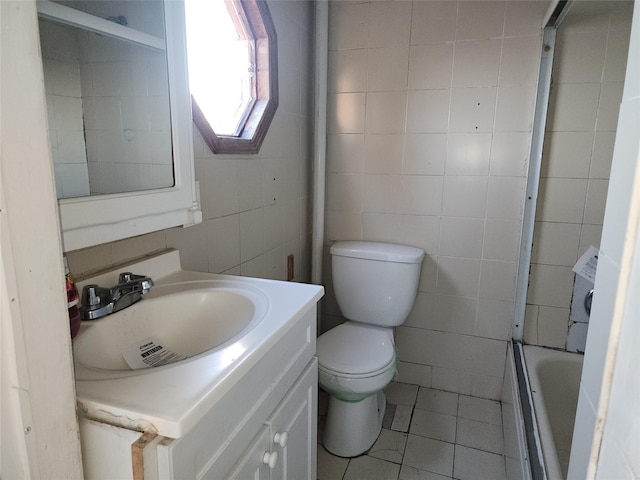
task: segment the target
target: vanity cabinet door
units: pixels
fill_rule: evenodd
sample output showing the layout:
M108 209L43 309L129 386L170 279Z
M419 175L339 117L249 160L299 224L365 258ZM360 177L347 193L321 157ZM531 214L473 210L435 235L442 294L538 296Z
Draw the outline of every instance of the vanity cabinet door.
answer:
M317 358L314 357L296 383L276 409L268 421L271 432L272 451L278 453L279 457L277 463L272 471L271 480L315 480L317 475Z
M241 456L237 463L235 464L230 473L223 477L228 480L270 480L271 468L268 460L272 458L273 453L270 449L269 434L269 429L265 426L263 426L250 445ZM275 459L277 461L277 453Z

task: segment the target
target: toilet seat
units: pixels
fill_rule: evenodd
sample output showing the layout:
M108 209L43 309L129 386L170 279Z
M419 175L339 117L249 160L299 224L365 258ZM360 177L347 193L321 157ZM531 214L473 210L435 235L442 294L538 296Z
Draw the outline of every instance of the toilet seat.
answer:
M334 376L347 378L355 380L360 379L365 379L375 377L383 374L390 369L395 368L395 355L394 358L386 365L382 368L373 372L371 372L360 374L354 374L333 370L329 368L323 366L319 364L318 367L320 372L323 373Z
M350 322L346 322L334 328L319 337L317 343L317 354L319 362L319 368L330 374L355 378L364 378L379 375L395 365L395 353L391 331L389 329Z

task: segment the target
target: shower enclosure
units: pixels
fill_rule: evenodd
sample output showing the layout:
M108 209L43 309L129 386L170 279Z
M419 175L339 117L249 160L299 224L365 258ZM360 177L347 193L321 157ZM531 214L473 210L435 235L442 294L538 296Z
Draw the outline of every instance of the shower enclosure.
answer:
M590 245L599 247L618 115L624 81L633 5L631 1L576 1L558 4L562 9L551 17L545 29L537 109L533 135L521 252L520 273L517 296L515 339L536 345L563 349L576 344L576 337L580 348L569 348L574 351L583 351L587 325L581 326L570 316L574 282L573 266Z
M550 9L543 36L543 45L524 214L514 322L514 357L513 376L518 373L519 390L523 403L524 433L527 439L530 470L522 468L523 478L561 478L567 475L570 434L568 445L558 446L567 453L561 469L545 467L545 461L554 445L539 432L538 425L554 413L531 406L532 394L520 343L584 353L588 328L588 316L584 310L584 295L591 287L573 271L574 264L590 246L599 248L619 111L624 83L633 9L633 1L559 1Z

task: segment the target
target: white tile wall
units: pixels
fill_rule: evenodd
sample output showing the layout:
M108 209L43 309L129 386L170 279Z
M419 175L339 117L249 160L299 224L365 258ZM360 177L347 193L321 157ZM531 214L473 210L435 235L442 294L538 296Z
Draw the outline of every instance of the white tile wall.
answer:
M551 91L550 98L548 123L547 130L558 131L593 131L595 126L597 114L600 84L589 83L591 84L554 84Z
M444 176L444 188L442 200L442 211L443 215L455 217L460 216L483 218L485 217L487 197L488 180L488 176ZM464 191L464 195L460 194Z
M359 93L339 93L337 94L329 94L328 99L328 129L330 133L364 133L365 109L365 94Z
M505 11L507 2L501 1L483 1L479 2L471 1L462 1L458 3L458 22L456 28L456 41L503 37Z
M476 318L475 334L483 337L504 340L510 340L513 318L514 303L511 301L504 301L480 298L478 301L478 306Z
M398 2L335 2L330 5L330 87L336 95L361 95L365 114L364 139L356 133L347 136L339 127L351 117L330 118L328 191L327 241L358 238L421 246L426 252L416 305L405 325L397 330L400 378L405 382L498 398L502 381L506 340L510 337L518 246L540 49L540 24L544 10L531 1L515 7L503 1L463 2L402 1ZM360 69L367 51L366 86ZM326 322L336 324L336 310ZM383 23L385 31L371 34Z
M400 174L402 170L403 143L404 139L402 135L398 134L369 134L365 136L365 163L364 172L370 174Z
M368 133L404 133L405 126L407 95L405 91L381 91L368 93L366 97L366 114L365 131Z
M415 45L438 44L451 42L455 40L456 32L457 14L458 6L456 2L438 1L433 2L413 2L411 25L411 44Z
M628 30L629 26L627 24L626 28L616 31L611 29L609 32L607 47L607 53L605 61L604 82L624 81L629 44ZM627 5L625 8L629 8Z
M529 298L530 303L534 305L561 307L568 306L571 299L573 284L573 273L571 267L558 266L554 265L532 264L530 273Z
M535 226L535 230L532 254L532 262L537 264L554 265L559 265L572 267L578 259L578 248L580 239L581 229L580 224L572 223L537 222Z
M505 17L504 33L505 37L513 37L529 35L538 35L541 27L541 20L548 5L535 1L526 0L521 2L507 2Z
M555 83L600 83L602 76L605 59L605 55L607 44L607 31L592 32L570 31L560 28L557 38L557 45L554 57L554 65L553 72Z
M341 173L362 173L364 162L364 135L342 135L336 134L329 137L327 148L327 171Z
M447 134L406 134L404 137L404 153L402 174L440 175L444 174L447 155Z
M355 50L340 50L329 52L328 75L328 91L332 93L337 92L361 92L366 91L367 81L367 49L357 49Z
M541 46L539 36L531 36L504 38L502 46L502 61L500 66L499 81L499 85L533 85L537 83L537 75L538 71L537 60L539 59ZM516 3L511 3L508 7L509 8Z
M493 131L496 106L497 87L490 87L464 88L452 88L450 110L450 132L489 132Z
M456 295L462 297L468 297L477 298L479 286L481 261L477 259L472 259L440 256L438 260L438 275L436 292L445 295Z
M584 200L586 196L588 180L584 179L547 178L541 179L536 214L536 220L541 221L543 220L555 222L574 223L581 223L584 212Z
M498 88L498 98L496 110L495 130L500 132L521 131L527 132L532 130L534 99L537 90L535 86L531 85L505 85Z
M375 2L370 5L369 37L368 46L374 48L378 47L401 46L403 47L408 45L411 31L410 24L412 9L412 3L404 1L396 4L385 2Z
M609 173L611 169L611 166L615 136L615 132L596 132L595 136L590 168L589 173L589 178L609 178Z
M431 326L434 330L471 335L475 334L475 328L477 304L477 300L473 298L469 298L453 296L441 296L436 297L436 306Z
M491 134L452 134L448 137L446 168L445 170L447 175L487 175L489 172L491 149Z
M545 142L543 147L546 159L541 168L541 177L588 178L589 174L591 151L593 147L595 133L591 132L548 132L545 136Z
M496 86L498 83L498 77L502 46L502 39L489 39L485 40L463 41L455 43L455 58L453 72L453 79L452 83L453 87L475 87Z
M449 117L448 113L449 109L450 93L449 89L442 89L440 90L425 90L409 91L408 97L407 118L407 124L406 133L446 133Z
M454 48L454 43L440 43L442 44L424 45L411 45L410 50L408 80L410 90L448 88L451 84Z
M442 219L441 227L440 246L440 255L469 258L481 258L484 232L484 222L482 219L464 218L454 218L446 217Z
M525 175L528 160L531 136L526 132L494 132L492 140L490 163L490 168L491 174L495 175L515 177L521 177Z
M513 300L515 291L516 262L510 262L491 260L482 260L481 267L481 273L479 293L479 297L483 299L498 300L507 302Z
M516 261L518 253L517 243L520 236L520 221L500 220L486 219L485 226L483 253L483 259L493 260Z
M622 89L629 39L630 2L576 2L557 34L547 129L545 137L533 246L530 286L527 302L530 306L525 328L525 340L530 343L565 349L573 276L569 269L591 244L599 248L602 229L619 107L622 97Z
M380 91L405 90L407 86L408 72L407 66L409 61L409 46L400 46L398 47L373 48L368 50L368 59L366 68L367 76L367 89L369 92Z

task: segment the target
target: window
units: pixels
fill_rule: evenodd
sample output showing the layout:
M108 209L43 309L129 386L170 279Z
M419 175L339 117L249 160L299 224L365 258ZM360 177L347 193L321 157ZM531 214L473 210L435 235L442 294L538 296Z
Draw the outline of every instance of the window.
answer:
M258 153L278 104L277 51L275 30L266 2L257 0L186 0L187 48L194 121L210 148L216 153Z

